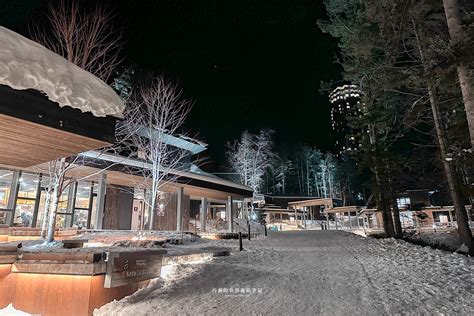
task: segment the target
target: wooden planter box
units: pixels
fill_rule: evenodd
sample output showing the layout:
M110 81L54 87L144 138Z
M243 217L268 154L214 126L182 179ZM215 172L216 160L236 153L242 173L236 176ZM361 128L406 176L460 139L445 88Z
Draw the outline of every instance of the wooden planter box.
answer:
M41 239L41 228L21 227L6 227L4 228L0 228L0 242L10 242L28 240L37 240ZM72 228L74 229L60 229L55 231L55 239L58 240L69 239L74 236L81 232L80 230Z
M75 251L41 252L19 254L19 259L9 264L0 264L0 309L12 303L15 309L34 314L49 315L91 315L94 309L114 300L118 300L133 293L146 284L149 279L160 276L162 257L167 251L160 249L117 252L79 252Z

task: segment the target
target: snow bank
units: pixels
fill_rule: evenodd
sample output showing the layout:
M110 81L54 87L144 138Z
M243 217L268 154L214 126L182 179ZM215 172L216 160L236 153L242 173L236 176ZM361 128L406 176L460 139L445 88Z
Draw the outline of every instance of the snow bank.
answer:
M228 222L221 220L207 220L206 225L206 232L215 233L224 233L228 231ZM247 233L248 229L247 223L247 219L236 218L234 221L234 232L240 232ZM255 221L250 221L251 233L263 233L264 229L263 225ZM196 223L200 226L199 222Z
M25 251L40 251L54 249L62 248L63 247L63 243L59 241L56 241L50 242L45 241L41 243L36 243L32 245L27 245L24 247L23 247Z
M23 316L32 315L19 310L16 310L11 303L10 305L9 305L3 309L0 309L0 316Z
M461 247L461 242L458 235L457 231L454 229L450 231L432 232L434 231L425 231L405 232L404 239L408 241L413 243L440 249L454 252Z
M71 63L37 43L3 27L0 27L0 84L6 85L14 89L21 90L32 89L44 92L51 101L58 103L60 107L67 106L86 112L91 112L94 116L101 117L108 116L122 117L124 104L112 88L90 73Z

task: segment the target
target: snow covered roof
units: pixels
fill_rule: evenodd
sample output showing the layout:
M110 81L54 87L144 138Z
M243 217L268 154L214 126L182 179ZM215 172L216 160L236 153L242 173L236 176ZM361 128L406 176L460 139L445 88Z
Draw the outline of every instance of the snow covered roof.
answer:
M0 84L6 85L17 90L33 89L44 92L51 101L58 103L60 107L67 106L86 112L90 112L97 117L112 116L121 118L124 104L111 87L90 73L71 63L67 60L37 43L1 26L0 28Z

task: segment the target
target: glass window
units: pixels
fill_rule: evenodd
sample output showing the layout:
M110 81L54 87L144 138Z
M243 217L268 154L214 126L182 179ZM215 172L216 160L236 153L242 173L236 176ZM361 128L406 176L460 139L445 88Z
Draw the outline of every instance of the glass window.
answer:
M87 228L88 215L89 211L86 209L76 209L74 213L73 227L74 226L80 228Z
M8 212L4 211L1 210L2 209L7 209L8 207L8 203L9 197L12 181L13 176L13 172L8 170L0 170L0 218L0 224L7 224L7 216Z
M38 210L38 214L36 222L36 227L41 227L42 225L45 213L46 196L47 196L46 190L50 184L49 181L49 177L43 175L42 177L41 186L42 188L40 196ZM69 185L65 187L65 188L58 201L58 208L57 213L69 213L68 207ZM53 201L53 193L51 193L50 198L49 204L51 208ZM56 220L59 221L59 214ZM62 222L66 223L63 219ZM70 223L70 219L67 222ZM68 225L63 227L69 227ZM68 215L69 218L72 216ZM62 218L64 219L64 215Z
M45 209L46 193L47 192L43 189L41 192L39 204L37 221L36 223L36 227L42 227L42 224L45 213L44 214ZM50 196L50 202L49 202L51 205L51 198Z
M397 198L397 201L398 207L403 208L408 206L412 203L411 202L409 197L400 197L402 198Z
M81 228L87 228L87 224L89 215L90 204L91 188L92 182L78 182L77 185L75 199L74 215L73 222L73 226Z
M38 175L34 174L32 174L22 173L20 178L19 180L20 184L18 194L18 198L24 198L35 199L38 182Z
M36 199L36 195L39 178L38 175L34 174L23 173L19 180L19 189L16 202L14 225L18 226L31 227L34 213Z
M87 182L81 182L77 184L76 198L75 201L75 208L83 209L87 209L89 208L90 196L91 184Z
M11 185L12 183L13 173L12 171L4 170L0 170L0 208L5 208L5 210L8 206L8 202Z
M71 225L71 214L58 214L56 218L56 228L63 228L70 227Z
M57 212L60 213L70 213L70 209L69 211L67 207L68 205L68 201L70 189L69 185L70 186L74 184L70 183L67 187L64 188L62 193L58 201L58 208Z

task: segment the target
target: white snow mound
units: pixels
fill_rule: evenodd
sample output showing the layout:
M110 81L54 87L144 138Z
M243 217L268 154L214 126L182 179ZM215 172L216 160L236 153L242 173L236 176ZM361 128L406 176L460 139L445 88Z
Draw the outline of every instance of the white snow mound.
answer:
M0 84L6 85L17 90L33 89L44 92L51 101L58 103L60 107L67 106L86 112L91 112L94 116L101 117L107 116L122 117L122 112L124 108L124 104L114 90L98 78L37 43L1 26L0 29Z
M11 303L10 305L3 309L0 309L0 316L23 316L32 315L19 310L17 310L15 309Z

